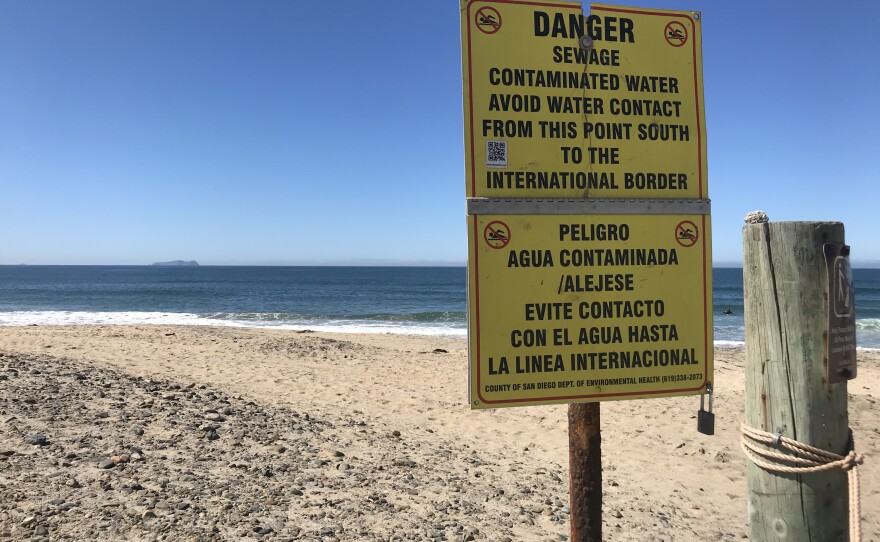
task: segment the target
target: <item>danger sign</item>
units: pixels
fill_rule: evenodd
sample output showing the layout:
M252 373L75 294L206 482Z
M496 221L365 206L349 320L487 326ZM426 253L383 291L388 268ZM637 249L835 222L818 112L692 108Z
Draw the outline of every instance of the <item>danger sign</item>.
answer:
M514 198L610 198L699 199L708 198L702 70L701 19L698 13L592 4L585 16L582 4L563 0L544 1L460 0L467 197ZM583 48L579 38L589 37Z
M468 315L469 403L474 409L703 394L713 379L711 231L702 71L701 18L699 13L597 4L588 6L566 0L460 0L460 11L468 241Z

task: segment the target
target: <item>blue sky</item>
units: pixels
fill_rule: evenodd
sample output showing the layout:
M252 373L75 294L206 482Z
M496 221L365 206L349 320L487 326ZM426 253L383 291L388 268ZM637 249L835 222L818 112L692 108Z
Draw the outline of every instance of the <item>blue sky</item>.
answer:
M400 262L464 264L466 257L461 65L458 4L453 1L389 2L63 1L0 1L0 264L140 264L169 259L195 259L204 264L276 264ZM764 209L772 220L835 220L844 222L855 262L880 264L880 195L878 86L880 82L880 7L877 3L640 1L629 5L702 11L704 72L710 195L713 202L713 255L716 263L741 262L741 220L748 211Z

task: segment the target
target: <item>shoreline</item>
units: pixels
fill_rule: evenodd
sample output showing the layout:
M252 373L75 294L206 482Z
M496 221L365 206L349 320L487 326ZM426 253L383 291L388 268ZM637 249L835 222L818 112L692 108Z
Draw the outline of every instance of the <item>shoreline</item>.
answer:
M443 338L467 340L467 329L458 330L454 333L449 333L438 328L436 332L428 333L419 330L407 331L400 328L379 329L373 328L366 328L355 330L350 330L336 326L314 326L310 328L306 326L287 326L251 325L232 322L210 321L203 323L187 322L183 323L151 322L147 321L134 323L115 323L109 320L93 323L42 324L27 323L15 324L0 324L0 328L37 327L47 328L77 326L104 326L108 325L125 326L147 325L152 326L184 326L230 328L238 328L303 333L317 333L351 335L396 335L426 338ZM736 349L745 347L745 341L736 340L716 339L713 345L713 349ZM857 351L872 352L880 352L880 347L866 346L856 346ZM171 313L155 313L164 316Z
M190 517L194 537L236 538L268 527L262 539L388 540L399 532L423 539L434 532L449 540L462 540L470 530L481 540L559 540L568 533L568 451L566 405L471 411L467 404L467 342L462 338L382 334L313 333L238 327L137 325L3 327L0 340L0 374L18 373L1 384L7 411L25 436L42 431L53 444L35 447L0 422L0 498L0 511L0 540L45 527L53 539L64 534L89 538L88 529L109 522L116 534L103 539L149 539L158 533L191 534L180 530ZM710 438L696 432L697 397L684 397L606 402L601 405L605 540L643 540L646 532L671 540L737 540L747 533L745 462L738 445L738 422L742 418L744 348L715 348L716 434ZM859 453L866 455L862 476L862 526L867 538L880 536L880 471L871 465L880 455L880 414L876 406L880 380L880 353L859 350L859 376L849 384L849 414ZM130 461L102 469L100 463L127 454ZM227 421L211 422L208 414L221 414ZM131 461L133 446L145 460ZM144 428L144 435L131 434L133 425ZM274 476L259 475L270 466ZM167 478L164 489L155 480Z
M348 334L393 334L432 337L466 338L467 332L465 327L446 327L437 325L433 326L407 322L406 325L393 325L385 322L365 320L361 321L351 320L352 324L328 324L319 322L296 324L257 324L231 319L210 318L210 314L160 312L98 312L76 311L12 311L24 315L10 323L1 316L5 313L0 313L0 328L36 327L98 326L105 325L132 326L144 325L155 326L183 326L229 328L238 328L295 332L335 333ZM45 323L48 314L61 321L55 323Z
M280 331L358 335L363 334L382 334L424 337L438 337L467 339L467 329L463 327L447 327L408 322L404 324L392 325L387 323L366 321L348 324L325 324L321 323L305 324L254 324L238 320L211 318L207 315L190 313L150 312L140 311L126 312L46 311L12 311L5 313L0 312L0 328L34 327L87 326L113 325L126 326L148 325L153 326L186 326L272 330ZM716 339L712 342L714 349L741 348L745 346L745 341L738 339ZM856 346L857 350L869 352L880 352L879 346ZM16 319L4 318L3 314L22 314L27 315ZM59 322L45 323L49 315Z

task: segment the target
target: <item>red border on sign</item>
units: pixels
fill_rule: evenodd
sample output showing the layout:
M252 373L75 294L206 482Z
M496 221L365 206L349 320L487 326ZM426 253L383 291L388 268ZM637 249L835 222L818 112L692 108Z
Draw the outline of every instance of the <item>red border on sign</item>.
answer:
M480 312L479 267L479 250L474 250L473 258L474 266L475 330L477 396L484 404L519 404L525 406L531 403L542 403L546 401L574 401L605 397L649 396L683 392L692 392L704 389L708 379L708 349L715 346L709 344L708 297L706 293L707 279L706 235L702 235L703 282L704 346L703 380L698 387L649 391L545 397L503 400L487 400L482 395L481 374ZM472 54L471 24L467 24L467 56L469 117L471 169L471 189L469 197L475 197L476 193L474 129ZM692 39L692 47L696 118L699 186L698 198L702 199L704 182L703 175L701 103L699 97L699 78L697 60L696 40ZM467 5L467 20L471 21L473 16L472 9L474 3L490 3L526 5L572 9L582 12L581 4L559 4L531 1L509 0L470 0ZM692 31L691 35L695 35L695 23L692 17L679 13L651 12L620 7L593 6L593 10L617 13L627 13L678 18L690 23ZM473 235L475 240L479 239L478 216L473 214ZM702 228L706 231L706 215L702 215Z
M474 138L473 81L471 39L471 24L467 24L467 31L467 64L468 78L469 128L471 135L470 153L471 159L471 188L469 197L476 197L476 183L475 170L476 166ZM703 193L704 182L702 169L702 130L701 103L699 97L699 78L697 70L697 60L696 39L688 39L692 43L693 67L696 117L699 187L698 197L701 199L705 197ZM682 19L690 24L692 36L696 35L695 22L692 17L678 13L652 12L620 7L602 6L593 6L593 10L620 13L629 13L677 18ZM510 0L469 0L467 7L467 20L471 21L473 16L472 9L474 3L487 3L527 5L575 9L582 12L580 4L559 4L530 1Z
M699 184L699 191L698 196L700 199L704 198L703 189L704 184L702 162L703 162L702 151L702 129L701 106L699 91L699 77L697 59L696 39L688 39L692 44L693 72L694 82L696 119L697 137L698 166ZM678 13L651 12L621 7L603 6L593 6L594 10L599 11L605 11L619 13L629 13L677 18L682 19L690 24L691 36L696 36L695 22L693 17Z
M471 135L470 155L471 157L471 188L470 197L475 197L476 188L475 167L475 153L473 133L474 127L473 94L472 54L471 45L472 41L471 30L472 25L470 22L475 15L472 11L474 3L490 4L488 3L502 4L529 5L535 6L565 8L575 9L579 12L583 12L580 4L559 4L533 1L509 0L470 0L467 5L467 19L469 22L467 25L467 38L468 78L469 128Z

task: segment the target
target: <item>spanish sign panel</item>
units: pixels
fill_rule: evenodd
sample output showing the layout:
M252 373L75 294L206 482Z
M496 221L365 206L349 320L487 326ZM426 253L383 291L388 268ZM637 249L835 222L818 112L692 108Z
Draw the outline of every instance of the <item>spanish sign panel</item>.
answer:
M469 313L470 397L472 408L482 408L700 394L711 378L713 361L710 233L707 215L474 215L470 217Z
M699 13L645 9L593 4L589 15L584 17L580 3L506 0L461 0L462 57L464 93L466 192L469 197L512 198L708 198L700 23Z

